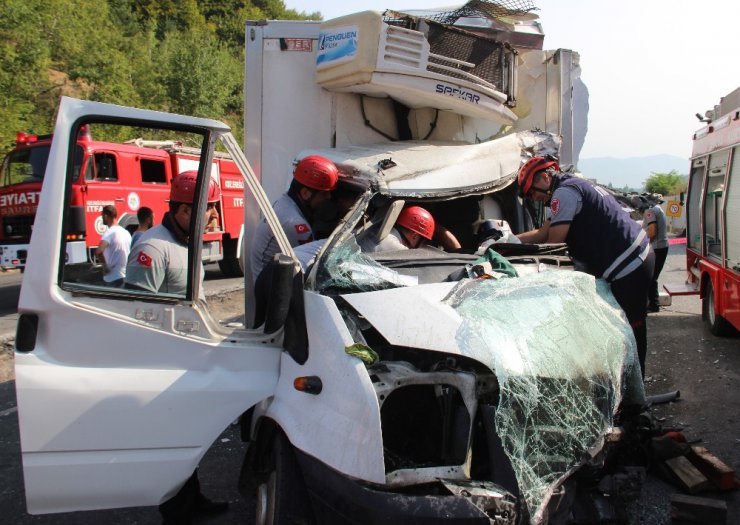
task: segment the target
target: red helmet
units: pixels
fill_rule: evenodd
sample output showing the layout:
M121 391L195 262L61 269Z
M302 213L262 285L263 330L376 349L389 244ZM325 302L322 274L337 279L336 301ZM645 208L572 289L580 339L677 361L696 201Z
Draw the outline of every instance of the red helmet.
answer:
M321 191L329 191L333 190L337 183L339 174L337 167L332 161L323 157L315 155L310 155L300 160L295 169L293 175L294 179L306 187Z
M198 172L194 170L190 170L181 173L172 178L170 193L170 201L186 203L192 203L194 199L195 191L197 184ZM208 192L208 203L219 202L221 194L220 188L214 178L210 177Z
M404 208L399 215L396 224L404 227L420 235L428 240L432 239L435 228L435 222L430 212L423 208L418 206L410 206Z
M519 196L523 198L526 197L530 190L534 181L534 177L537 173L552 167L559 171L559 164L554 160L539 156L537 156L528 160L521 167L518 174Z

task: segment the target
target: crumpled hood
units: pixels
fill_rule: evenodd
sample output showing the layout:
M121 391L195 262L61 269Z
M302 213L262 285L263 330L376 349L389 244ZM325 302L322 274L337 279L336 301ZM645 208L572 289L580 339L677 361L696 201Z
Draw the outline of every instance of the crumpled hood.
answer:
M616 382L620 382L619 371L623 366L632 366L632 333L621 310L604 282L582 273L569 271L551 271L522 276L514 279L476 280L405 286L382 290L342 295L390 344L400 346L467 356L483 363L501 378L512 376L541 376L565 379L574 379L596 375L615 376ZM552 360L560 357L570 363L567 367L553 366Z
M462 354L455 336L462 323L462 319L455 309L442 302L457 283L449 282L389 289L380 291L341 295L345 300L372 324L391 344L401 346L445 352L453 354Z

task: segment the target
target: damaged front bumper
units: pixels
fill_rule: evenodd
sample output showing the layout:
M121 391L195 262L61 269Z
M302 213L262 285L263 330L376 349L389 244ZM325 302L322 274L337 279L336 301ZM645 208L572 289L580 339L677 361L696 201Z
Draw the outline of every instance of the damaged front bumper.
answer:
M389 523L430 524L443 523L493 525L515 525L517 521L516 498L492 482L454 480L442 480L415 487L408 492L389 492L349 478L338 473L319 461L296 450L298 459L311 500L315 518L318 523L357 524Z

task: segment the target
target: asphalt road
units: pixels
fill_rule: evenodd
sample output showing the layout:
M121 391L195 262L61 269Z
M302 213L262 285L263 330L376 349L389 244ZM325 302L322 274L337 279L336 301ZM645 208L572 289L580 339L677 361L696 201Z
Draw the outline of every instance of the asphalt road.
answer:
M681 428L689 439L699 441L735 470L740 471L740 376L740 338L717 338L711 335L702 322L698 297L674 297L674 304L649 317L648 326L647 390L649 395L680 389L682 398L677 402L653 407L650 411L658 424ZM155 524L161 522L155 508L139 508L69 513L50 516L30 516L25 512L14 384L13 380L0 383L0 514L2 523L48 525ZM235 427L228 427L212 447L200 465L200 478L205 493L215 498L231 501L230 511L220 516L198 520L194 523L229 524L250 524L254 522L254 503L242 500L236 489L239 468L245 451ZM650 474L644 484L641 497L630 504L630 525L670 525L670 495L682 491ZM661 282L682 282L685 274L683 246L672 247ZM698 495L725 501L728 507L728 523L740 523L740 496L737 490L727 493L703 493Z

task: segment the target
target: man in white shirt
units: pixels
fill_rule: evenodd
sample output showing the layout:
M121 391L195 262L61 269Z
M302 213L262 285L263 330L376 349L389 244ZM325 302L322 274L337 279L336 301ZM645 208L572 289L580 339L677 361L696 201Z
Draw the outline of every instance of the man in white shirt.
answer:
M131 236L128 231L118 224L117 209L112 205L105 205L102 210L101 214L103 222L107 227L107 231L103 235L96 251L96 255L103 265L104 272L103 279L107 286L121 287L124 282L127 261L131 244Z

